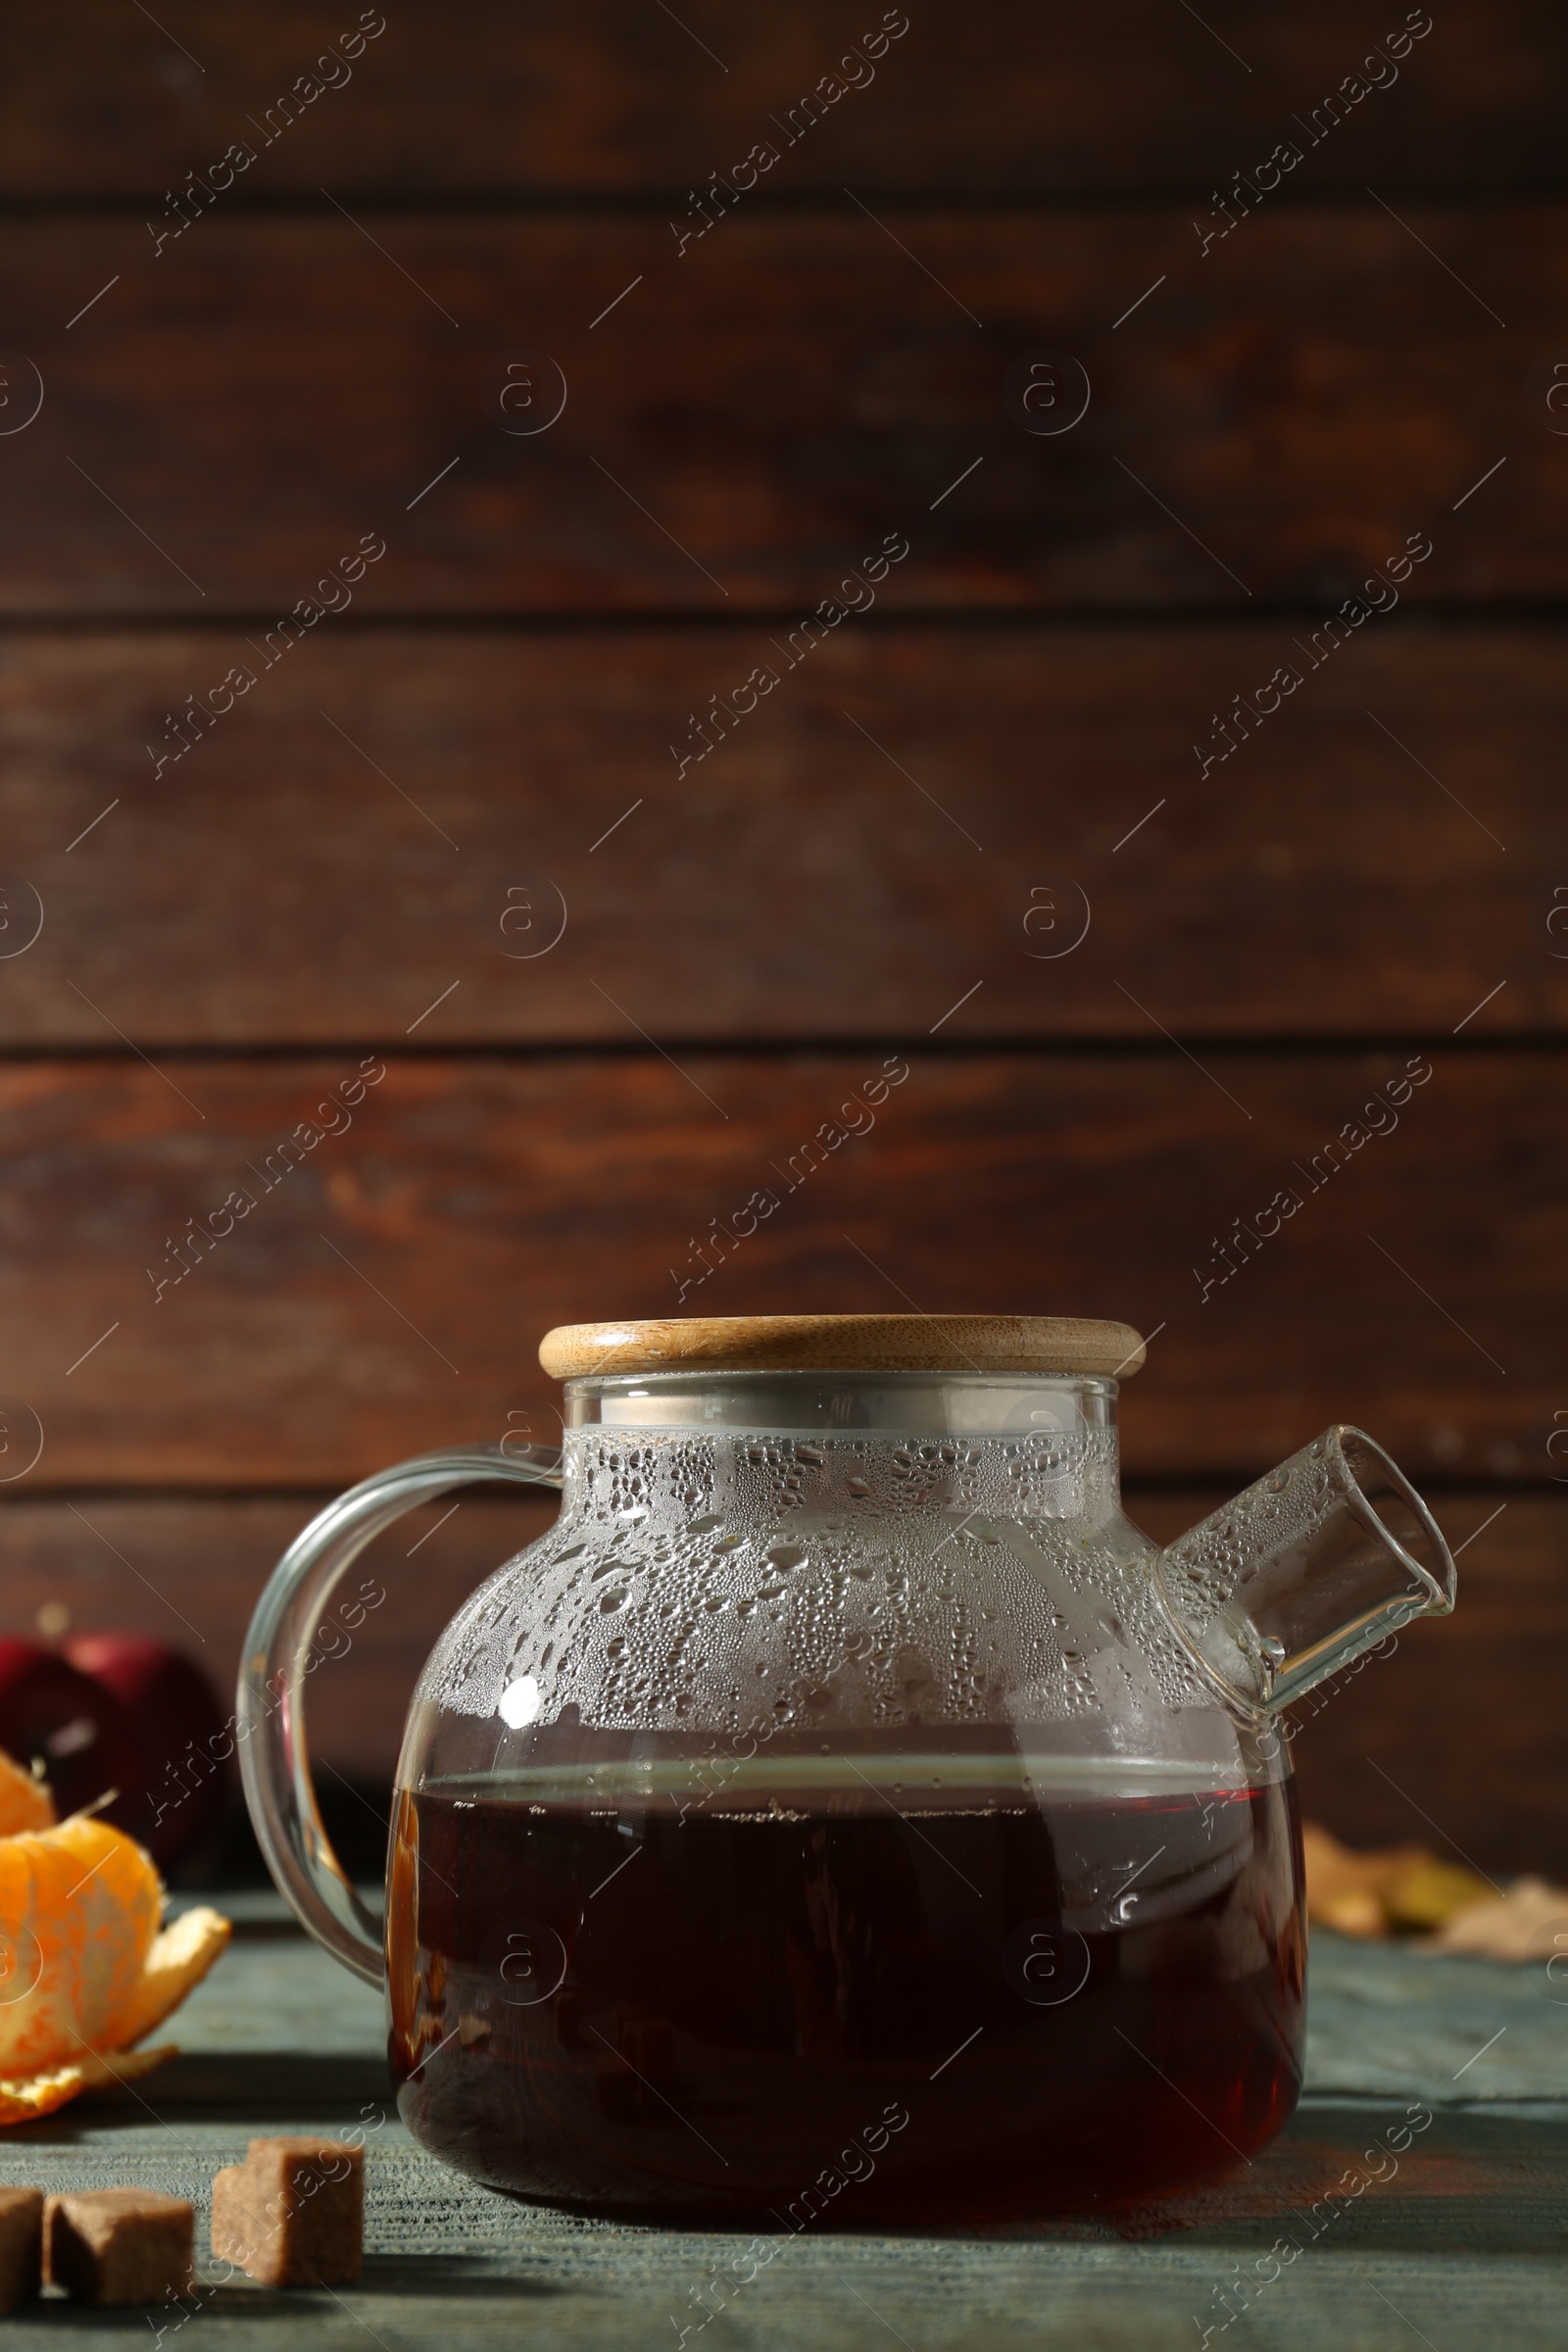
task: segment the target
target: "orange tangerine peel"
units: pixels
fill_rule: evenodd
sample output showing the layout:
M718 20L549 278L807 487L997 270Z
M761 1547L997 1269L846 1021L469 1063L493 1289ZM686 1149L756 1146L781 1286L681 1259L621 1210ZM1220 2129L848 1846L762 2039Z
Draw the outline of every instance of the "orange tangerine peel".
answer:
M0 1749L0 1838L21 1831L47 1828L55 1824L57 1816L47 1786L44 1782L26 1771Z
M33 2121L54 2111L84 2091L109 2087L146 2075L178 2053L172 2045L151 2050L117 2054L111 2057L85 2050L78 2062L22 2079L0 2078L0 2128Z
M0 1829L0 2127L47 2114L87 2089L141 2076L176 2053L172 2046L138 2051L130 2047L163 2022L209 1970L229 1940L230 1924L213 1909L197 1908L160 1932L164 1891L152 1859L133 1839L96 1818L81 1813L56 1825L46 1789L0 1754L0 1824L30 1813L34 1826ZM39 1797L47 1815L38 1821Z

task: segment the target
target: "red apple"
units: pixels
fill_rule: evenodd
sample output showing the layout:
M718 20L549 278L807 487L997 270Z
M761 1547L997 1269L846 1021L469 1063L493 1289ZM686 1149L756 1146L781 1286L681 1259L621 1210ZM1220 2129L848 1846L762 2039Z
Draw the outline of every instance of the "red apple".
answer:
M53 1649L22 1639L0 1639L0 1746L22 1765L40 1764L62 1818L116 1788L120 1795L105 1817L127 1829L145 1789L145 1767L135 1731L117 1693L86 1675Z
M181 1653L150 1638L130 1633L73 1636L63 1646L68 1660L122 1706L142 1753L133 1805L123 1813L118 1806L113 1817L148 1848L165 1872L211 1844L229 1807L234 1783L231 1731L203 1673Z

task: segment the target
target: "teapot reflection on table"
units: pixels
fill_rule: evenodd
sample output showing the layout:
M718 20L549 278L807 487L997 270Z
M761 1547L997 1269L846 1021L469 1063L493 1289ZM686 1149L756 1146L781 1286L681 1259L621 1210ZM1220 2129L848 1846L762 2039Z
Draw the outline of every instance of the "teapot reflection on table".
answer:
M1452 1609L1455 1567L1428 1509L1377 1445L1336 1426L1160 1552L1120 1511L1116 1387L1144 1358L1125 1325L1050 1318L807 1315L585 1325L551 1332L540 1359L565 1386L563 1449L457 1447L380 1473L328 1506L285 1553L255 1613L239 1688L243 1768L251 1812L273 1877L308 1931L360 1977L386 1987L399 2110L424 2146L492 2188L609 2216L816 2227L1000 2222L1180 2188L1256 2154L1287 2122L1300 2089L1306 1967L1300 1835L1280 1711L1416 1615ZM557 1522L473 1592L437 1642L413 1698L396 1780L384 1923L360 1902L325 1839L310 1781L303 1707L312 1635L335 1584L370 1539L409 1509L468 1482L502 1479L562 1489Z

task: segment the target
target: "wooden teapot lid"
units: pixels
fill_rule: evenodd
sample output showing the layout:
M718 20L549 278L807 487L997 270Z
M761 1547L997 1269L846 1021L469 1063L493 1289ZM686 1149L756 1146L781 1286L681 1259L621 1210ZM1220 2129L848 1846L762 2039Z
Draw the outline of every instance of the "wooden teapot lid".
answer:
M789 1315L677 1318L578 1324L550 1330L539 1347L540 1362L557 1379L654 1373L707 1366L718 1370L814 1370L1129 1376L1141 1367L1146 1352L1139 1333L1119 1322L1049 1317L938 1314L801 1314Z

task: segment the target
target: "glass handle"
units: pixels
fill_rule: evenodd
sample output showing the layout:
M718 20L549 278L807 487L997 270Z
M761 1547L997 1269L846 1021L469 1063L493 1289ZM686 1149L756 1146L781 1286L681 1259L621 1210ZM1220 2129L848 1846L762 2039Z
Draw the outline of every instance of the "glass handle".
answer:
M360 1899L335 1854L320 1820L310 1771L305 1713L305 1679L321 1660L315 1636L339 1580L373 1538L411 1509L459 1486L495 1480L561 1489L560 1452L547 1447L479 1446L445 1449L412 1459L362 1482L323 1509L288 1547L267 1585L250 1623L237 1690L236 1729L246 1799L255 1832L275 1884L308 1933L347 1968L377 1987L385 1981L380 1922Z

